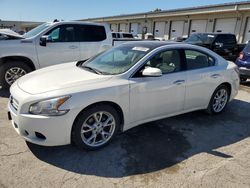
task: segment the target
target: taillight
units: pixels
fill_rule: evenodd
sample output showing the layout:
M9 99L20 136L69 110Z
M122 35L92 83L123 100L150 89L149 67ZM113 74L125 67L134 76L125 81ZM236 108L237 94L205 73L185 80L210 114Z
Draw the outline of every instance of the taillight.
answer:
M245 59L244 58L244 53L242 52L241 51L238 58L241 60Z

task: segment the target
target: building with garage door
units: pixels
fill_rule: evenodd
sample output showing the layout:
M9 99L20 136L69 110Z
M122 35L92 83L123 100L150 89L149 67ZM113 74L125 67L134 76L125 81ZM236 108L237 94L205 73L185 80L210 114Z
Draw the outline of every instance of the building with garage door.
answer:
M173 39L177 37L186 37L193 33L198 32L221 32L232 33L236 35L238 42L245 42L250 40L250 1L245 1L243 2L237 2L222 4L207 6L192 7L188 8L169 10L163 10L157 9L154 11L142 13L134 14L123 15L108 17L84 19L81 21L87 21L102 22L109 23L112 31L126 32L130 32L134 34L142 34L142 32L153 33L155 37L162 38L166 40Z

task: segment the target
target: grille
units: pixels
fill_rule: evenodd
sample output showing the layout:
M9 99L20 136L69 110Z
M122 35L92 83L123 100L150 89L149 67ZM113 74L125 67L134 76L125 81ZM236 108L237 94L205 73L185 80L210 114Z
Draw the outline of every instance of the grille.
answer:
M18 110L19 102L11 96L10 97L10 103L15 110L17 111Z

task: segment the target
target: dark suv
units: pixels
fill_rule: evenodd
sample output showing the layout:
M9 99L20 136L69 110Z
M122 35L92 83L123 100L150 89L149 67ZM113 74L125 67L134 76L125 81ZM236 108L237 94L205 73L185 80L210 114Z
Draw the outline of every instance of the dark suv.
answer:
M231 61L235 61L239 54L243 49L245 45L246 44L237 44L236 36L234 34L226 33L194 33L186 40L184 41L187 43L202 46L207 48L215 52L224 58Z

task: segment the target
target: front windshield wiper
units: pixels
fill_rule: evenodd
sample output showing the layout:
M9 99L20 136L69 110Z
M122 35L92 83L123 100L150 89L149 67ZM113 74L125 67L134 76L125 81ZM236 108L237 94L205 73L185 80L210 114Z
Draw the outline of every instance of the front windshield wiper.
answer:
M85 66L81 66L81 67L89 70L97 74L104 74L102 72L94 68L87 66L83 65Z

